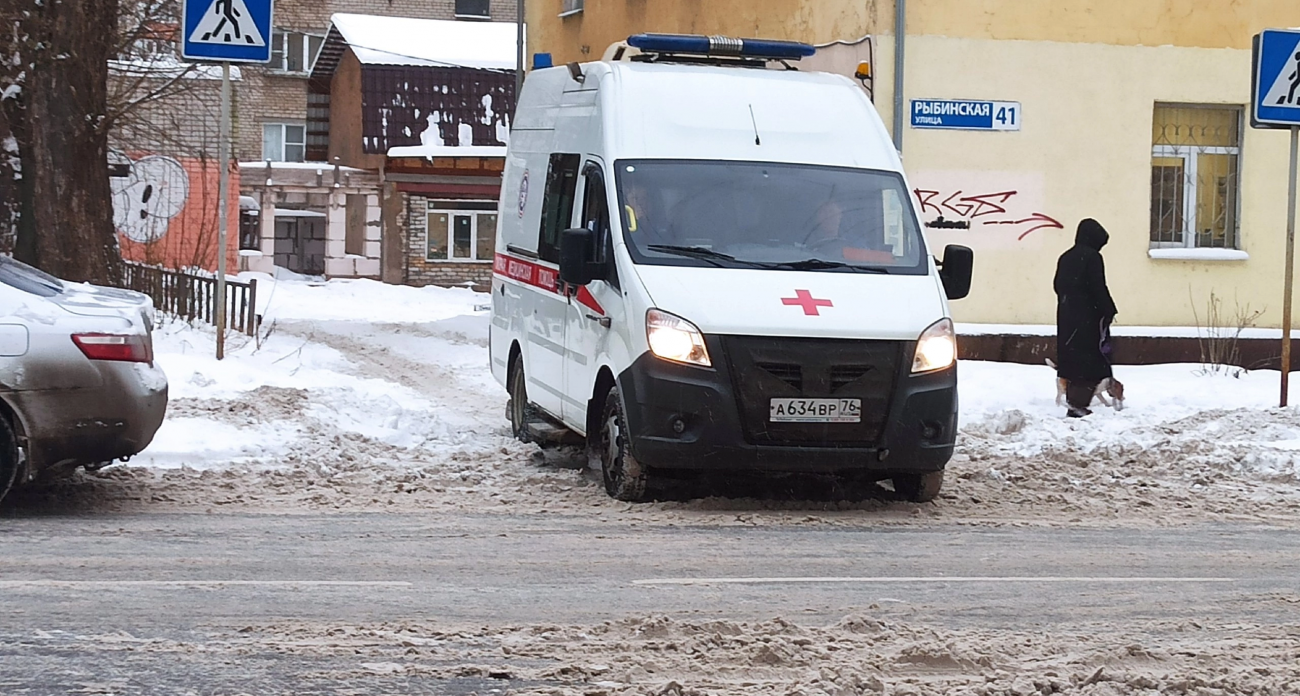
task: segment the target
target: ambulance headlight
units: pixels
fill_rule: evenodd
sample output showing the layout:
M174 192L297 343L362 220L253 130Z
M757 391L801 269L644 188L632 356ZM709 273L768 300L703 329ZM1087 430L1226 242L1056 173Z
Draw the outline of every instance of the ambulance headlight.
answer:
M957 359L957 349L955 332L952 320L945 318L933 324L922 333L917 342L912 369L913 374L925 373L944 369L953 365Z
M677 316L655 309L650 309L646 317L648 341L651 352L657 357L671 361L709 367L711 363L702 334L693 324Z

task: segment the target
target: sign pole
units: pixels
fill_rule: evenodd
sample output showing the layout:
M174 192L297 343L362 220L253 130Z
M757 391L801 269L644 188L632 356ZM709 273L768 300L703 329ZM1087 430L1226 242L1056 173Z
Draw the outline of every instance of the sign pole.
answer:
M1291 364L1291 337L1293 276L1297 197L1297 154L1300 141L1300 126L1291 126L1286 239L1284 289L1282 327L1281 387L1280 407L1288 406L1289 382L1289 375Z
M226 283L227 261L229 172L230 158L231 107L230 64L229 61L222 61L222 83L220 97L219 163L218 229L216 295L216 358L221 361L224 357L224 349L227 313L226 308Z
M522 83L524 78L525 64L525 0L517 0L517 50L516 54L517 62L515 88L515 102L517 105L522 88Z

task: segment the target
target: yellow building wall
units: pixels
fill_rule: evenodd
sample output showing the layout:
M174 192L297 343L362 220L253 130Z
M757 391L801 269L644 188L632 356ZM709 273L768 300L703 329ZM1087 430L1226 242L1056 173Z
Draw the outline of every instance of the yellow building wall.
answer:
M527 3L525 9L529 30L527 45L530 65L532 53L551 52L555 64L599 59L610 44L641 32L680 33L774 38L815 42L828 42L836 39L861 37L874 31L877 0L810 2L806 0L621 0L588 0L584 12L560 19L561 0L534 0Z
M1198 47L1207 48L1249 48L1252 36L1264 28L1300 25L1300 4L1292 0L908 0L908 34L999 40L1025 40L1126 45ZM881 28L892 33L892 24Z
M1245 105L1249 102L1250 51L1236 50L913 37L909 39L906 82L909 98L1014 100L1022 103L1022 131L986 132L911 129L904 133L904 165L914 189L941 191L935 204L960 190L960 198L1017 191L1015 197L983 199L1008 210L982 218L1019 220L1040 212L1065 226L1028 231L1034 222L1009 227L973 224L970 230L926 231L933 246L962 242L976 250L976 277L971 297L953 304L955 319L968 322L1054 324L1052 281L1057 256L1071 245L1079 219L1096 217L1111 233L1111 243L1104 249L1109 283L1120 309L1120 325L1192 326L1196 309L1203 319L1211 290L1232 310L1235 302L1265 311L1259 326L1280 326L1287 170L1287 134L1245 128L1241 151L1240 239L1247 261L1156 260L1148 257L1151 195L1151 127L1155 102Z
M1191 326L1204 321L1209 294L1214 291L1231 314L1237 306L1265 311L1257 326L1278 327L1281 319L1287 166L1287 133L1244 128L1241 152L1239 239L1248 261L1157 260L1148 257L1151 196L1151 126L1156 102L1248 106L1251 37L1263 28L1300 25L1300 3L1290 0L1098 0L1064 3L1014 0L908 0L905 98L1011 100L1022 104L1022 130L999 133L903 128L903 162L911 183L927 197L923 218L933 218L948 200L960 212L982 204L980 221L999 220L1007 224L974 224L970 230L926 231L937 254L945 243L964 243L977 251L972 296L952 304L957 321L1008 324L1054 324L1055 299L1051 285L1056 259L1072 242L1079 219L1097 218L1112 234L1104 253L1121 326ZM876 74L874 100L885 126L892 127L893 1L855 2L632 0L623 4L592 1L584 14L558 19L560 0L543 0L528 4L529 52L550 51L557 62L598 59L608 44L642 31L763 36L823 44L870 35L871 41L827 46L800 67L848 75L859 60L872 59ZM1045 217L1061 225L1040 226Z
M1262 28L1300 25L1300 5L1291 0L957 0L907 0L907 31L910 36L938 36L957 38L1213 48L1249 48L1252 36ZM638 32L717 34L787 39L823 44L875 34L882 38L893 35L895 0L664 0L588 1L584 12L561 18L562 0L532 0L525 7L529 28L528 53L551 52L556 64L599 58L607 46Z

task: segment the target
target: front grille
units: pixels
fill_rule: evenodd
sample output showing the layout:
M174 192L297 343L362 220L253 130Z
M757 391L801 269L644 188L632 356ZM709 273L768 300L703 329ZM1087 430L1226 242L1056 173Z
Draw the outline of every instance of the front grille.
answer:
M789 385L797 391L802 389L802 371L799 365L795 364L771 363L756 363L756 366Z
M838 365L832 367L830 376L832 393L837 393L842 389L863 378L873 367L869 365Z
M721 340L731 372L746 438L752 444L820 445L835 446L871 446L879 440L887 419L903 346L902 342L828 339L727 336ZM770 399L783 397L822 398L856 398L862 401L862 422L855 424L806 423L770 423Z

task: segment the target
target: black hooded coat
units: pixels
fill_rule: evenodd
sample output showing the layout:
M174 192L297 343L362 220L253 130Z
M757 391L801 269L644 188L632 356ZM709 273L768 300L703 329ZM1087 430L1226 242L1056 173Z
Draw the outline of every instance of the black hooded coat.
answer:
M1096 382L1112 376L1109 359L1102 349L1102 342L1117 311L1106 283L1104 264L1100 251L1109 240L1108 232L1094 219L1085 219L1079 224L1074 245L1059 257L1054 283L1057 300L1057 367L1058 377L1074 381Z

